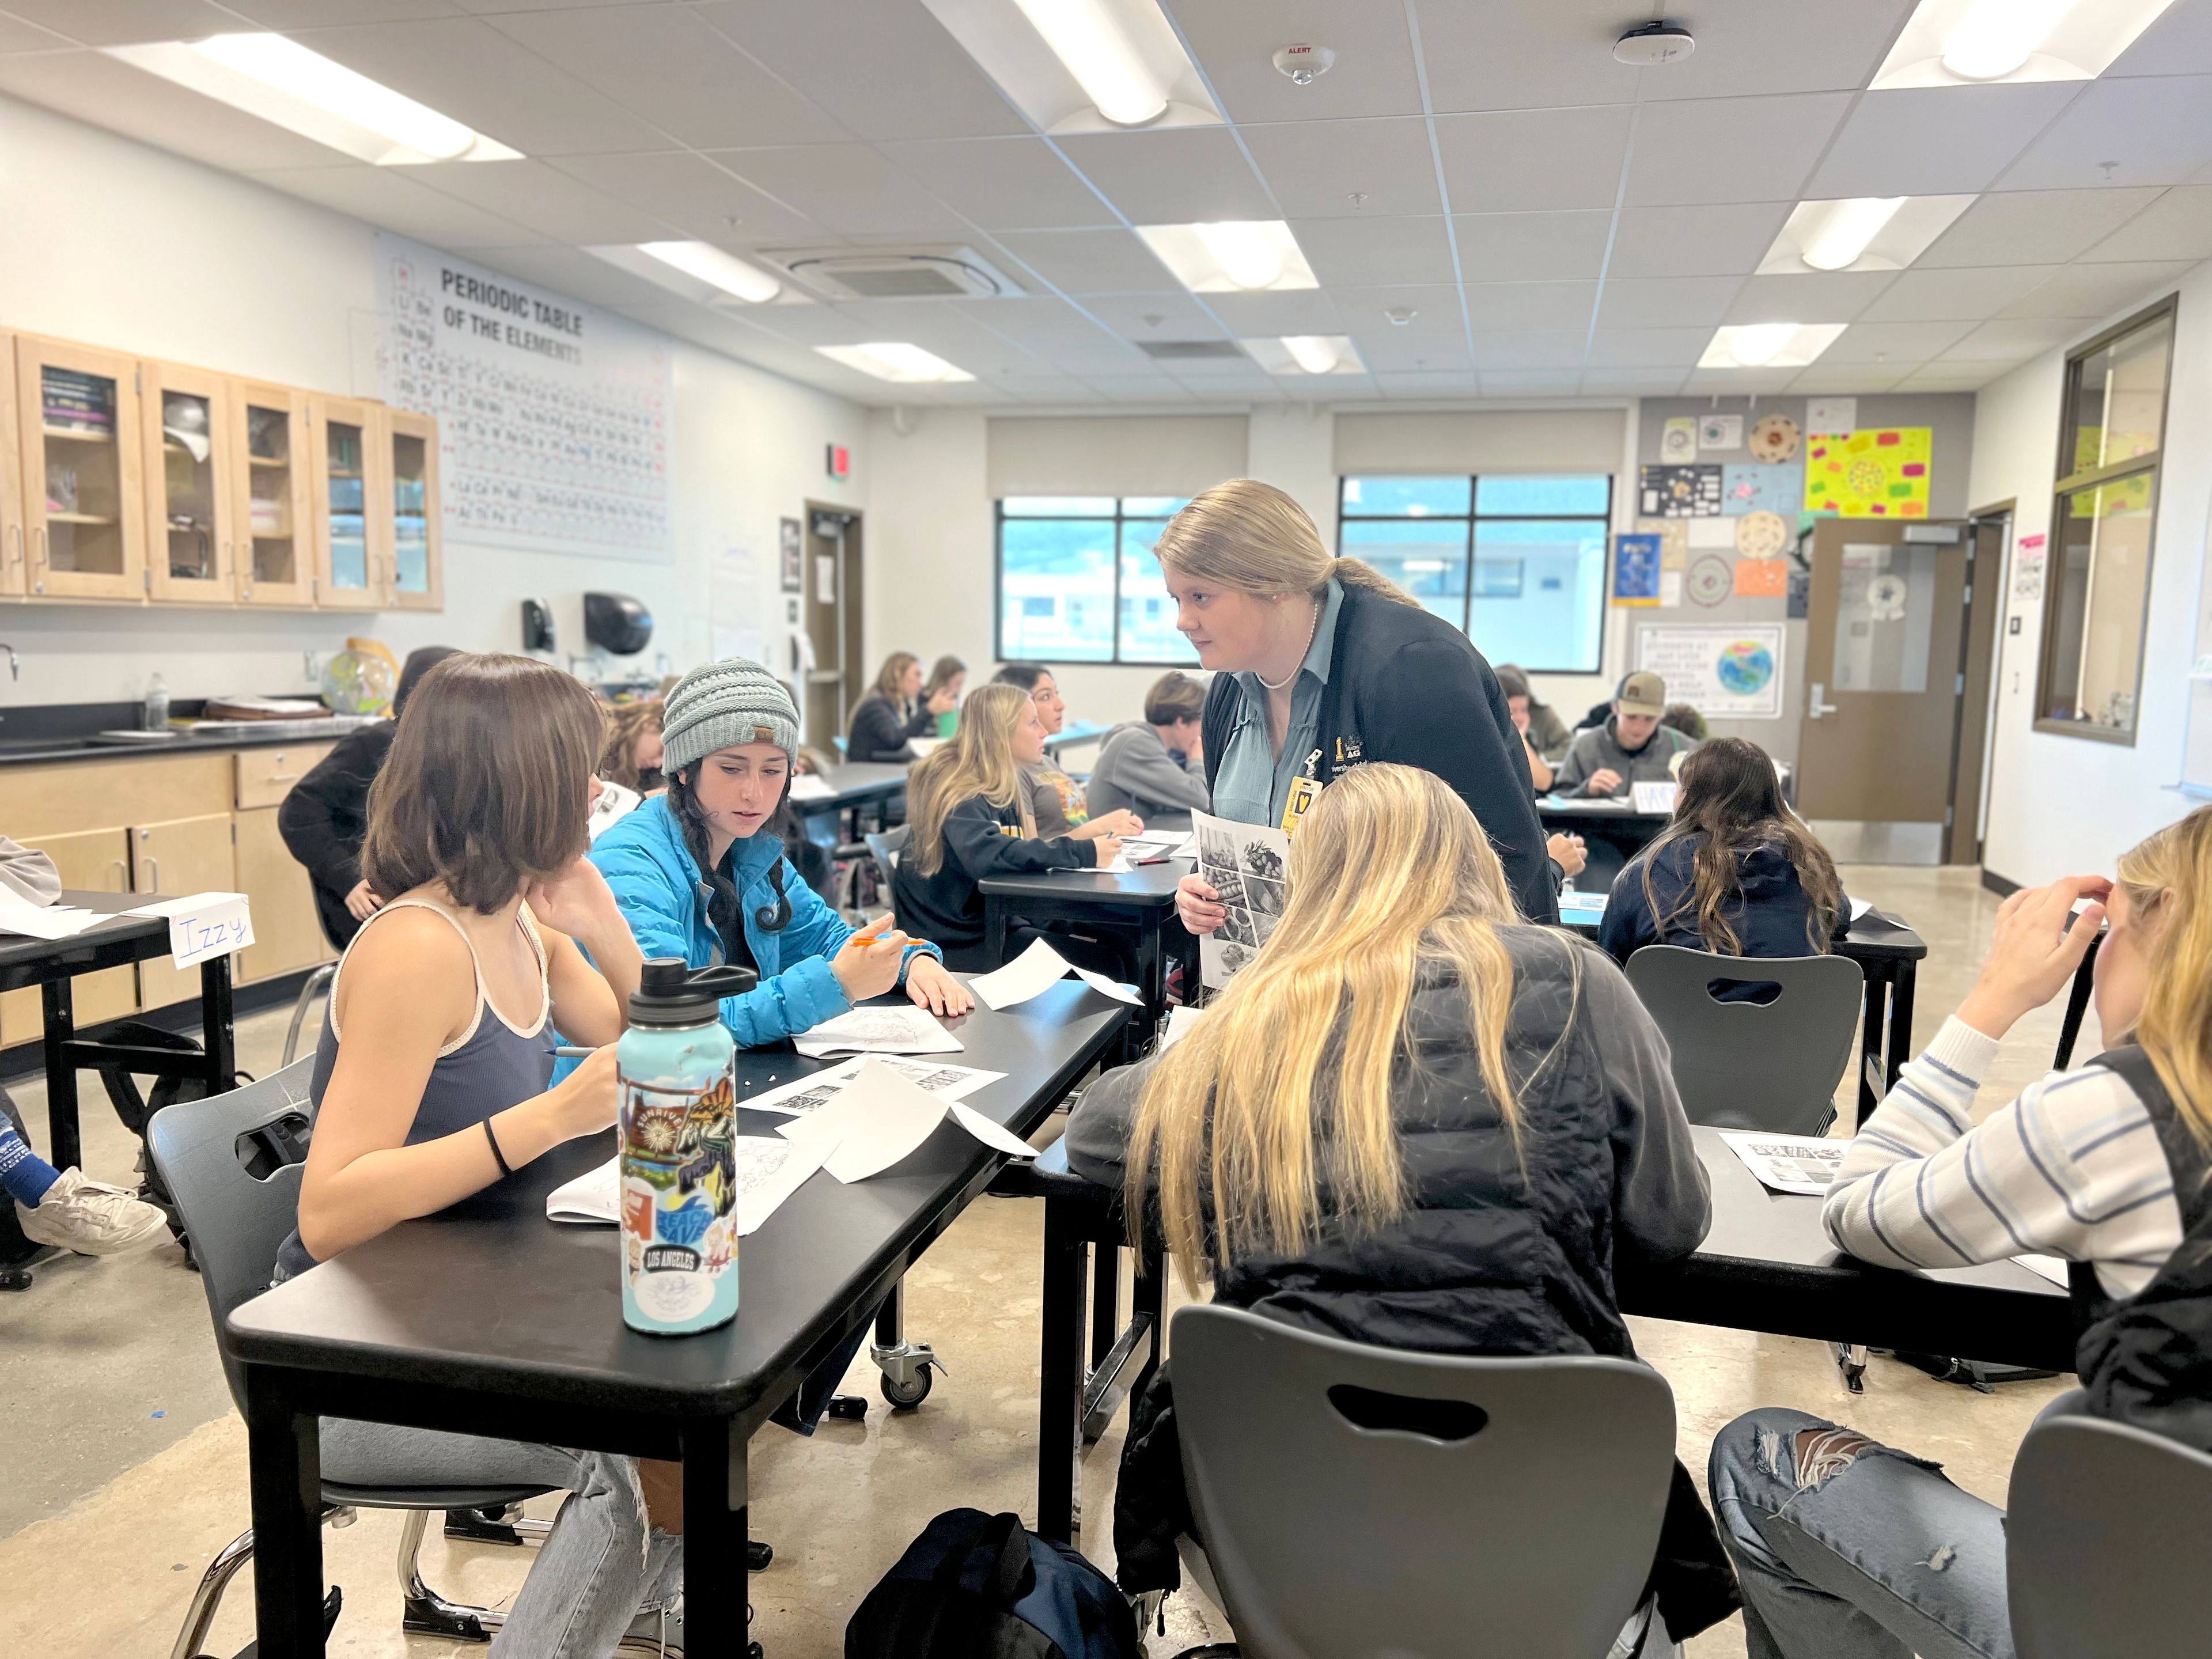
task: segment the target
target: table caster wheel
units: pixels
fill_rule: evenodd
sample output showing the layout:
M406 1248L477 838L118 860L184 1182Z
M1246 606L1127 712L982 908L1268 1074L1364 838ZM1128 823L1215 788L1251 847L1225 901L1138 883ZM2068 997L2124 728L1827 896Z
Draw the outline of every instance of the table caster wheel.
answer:
M933 1371L929 1367L917 1367L909 1381L900 1382L885 1374L879 1381L884 1398L897 1411L910 1411L919 1407L930 1393L933 1382Z

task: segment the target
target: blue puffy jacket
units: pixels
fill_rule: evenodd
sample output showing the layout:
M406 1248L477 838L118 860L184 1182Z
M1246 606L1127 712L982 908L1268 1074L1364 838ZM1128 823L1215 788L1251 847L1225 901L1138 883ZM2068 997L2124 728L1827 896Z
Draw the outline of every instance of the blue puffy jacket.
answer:
M778 836L765 831L732 843L732 873L742 897L744 933L762 978L755 990L722 1000L722 1018L741 1047L764 1047L843 1012L851 1006L832 968L832 960L854 931L791 868ZM664 794L649 800L601 834L587 855L605 876L645 957L681 957L693 969L721 962L720 941L708 917L708 887L683 837L682 829ZM776 905L769 872L783 863L785 891L793 909L789 924L775 933L760 928L754 913ZM910 945L907 962L919 951L942 957L933 945Z

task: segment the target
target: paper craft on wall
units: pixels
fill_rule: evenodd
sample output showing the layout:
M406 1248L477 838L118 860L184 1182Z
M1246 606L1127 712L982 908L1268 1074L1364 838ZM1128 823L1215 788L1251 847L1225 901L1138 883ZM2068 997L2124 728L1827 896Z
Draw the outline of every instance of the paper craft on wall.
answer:
M2045 583L2046 537L2042 534L2018 537L2014 548L2012 579L2012 597L2015 602L2033 603L2041 599Z
M1659 455L1662 462L1669 464L1687 464L1694 462L1698 447L1698 423L1694 417L1681 416L1667 418L1662 426Z
M1800 446L1800 430L1796 422L1785 415L1776 413L1759 417L1754 423L1745 446L1758 461L1775 465L1795 459Z
M1786 465L1729 465L1723 470L1723 512L1733 515L1764 510L1794 518L1800 509L1803 494L1803 470L1802 465L1793 463Z
M1849 434L1856 428L1856 399L1854 396L1808 399L1805 428L1807 436Z
M1734 567L1734 595L1739 598L1781 599L1787 597L1787 566L1784 561L1769 558L1740 559Z
M1680 519L1719 514L1721 508L1723 469L1718 464L1646 465L1640 469L1639 511L1642 516Z
M1655 535L1621 533L1615 536L1615 557L1613 601L1615 605L1649 606L1659 604L1661 587L1661 538Z
M1684 572L1680 569L1662 569L1660 575L1659 608L1677 608L1682 605L1684 594Z
M1729 561L1709 555L1699 558L1686 572L1685 587L1687 596L1694 604L1709 608L1718 605L1729 598L1733 591L1732 565Z
M1776 559L1787 547L1790 538L1789 524L1777 513L1763 510L1745 514L1734 520L1735 550L1745 558L1764 561Z
M1813 438L1808 444L1804 511L1846 518L1927 518L1929 508L1931 428L1871 428L1841 437Z
M1686 524L1684 520L1650 518L1638 520L1636 524L1637 533L1659 536L1661 543L1660 567L1665 570L1680 570L1686 567L1687 549Z
M1778 719L1782 713L1784 625L1775 623L1640 626L1636 632L1636 667L1659 673L1666 682L1669 701L1688 701L1711 719Z
M1743 415L1713 413L1700 417L1698 425L1698 448L1702 451L1732 451L1742 447L1744 422Z
M1688 547L1693 551L1733 550L1735 544L1735 527L1741 520L1723 516L1692 519L1686 521Z

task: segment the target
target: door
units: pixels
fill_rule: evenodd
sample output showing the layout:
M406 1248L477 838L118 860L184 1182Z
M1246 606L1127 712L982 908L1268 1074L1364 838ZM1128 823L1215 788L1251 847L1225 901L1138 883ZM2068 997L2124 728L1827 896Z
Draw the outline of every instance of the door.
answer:
M240 982L268 978L330 959L335 955L322 936L307 872L291 854L279 834L276 806L240 811L236 816L236 888L248 896L256 942L239 955Z
M121 355L27 336L17 336L15 362L29 592L33 596L103 599L143 599L147 590L137 361Z
M361 401L316 397L310 400L313 464L313 487L318 582L315 602L322 607L374 610L382 606L387 591L392 494L389 478L389 451L380 405Z
M1968 524L1965 543L1967 567L1962 648L1963 666L1952 774L1951 809L1944 862L1978 866L1981 859L1998 620L2003 611L2003 580L2012 529L2010 504L1976 514Z
M306 394L294 389L249 381L234 382L232 401L232 496L242 516L235 578L237 599L246 605L301 607L311 603L315 541L310 508L312 470Z
M389 475L392 504L392 543L388 603L402 610L442 611L442 552L437 425L433 416L391 409L385 415L389 434Z
M814 661L805 690L805 728L811 742L825 746L830 736L844 734L848 716L863 693L862 681L866 673L860 638L862 562L860 514L808 504L805 577L805 626Z
M1839 861L1935 865L1944 857L1961 694L1962 631L1966 586L1966 544L1959 525L1830 520L1815 528L1807 634L1807 699L1801 730L1798 807Z
M118 826L23 839L21 844L52 857L64 890L127 893L130 890L129 830ZM72 981L74 1024L80 1029L131 1013L139 1006L136 969L128 965L76 976ZM0 1042L10 1045L38 1039L43 1032L42 992L35 987L0 994Z
M27 592L27 549L21 486L21 437L17 418L13 334L0 330L0 596L21 597Z
M231 604L236 599L233 581L234 528L230 510L228 396L226 378L209 372L148 361L141 365L142 449L149 527L149 592L163 601Z
M133 827L130 836L135 890L145 896L180 896L204 891L237 891L231 814L227 811ZM179 970L165 957L139 963L142 1006L150 1010L198 998L201 988L198 966Z

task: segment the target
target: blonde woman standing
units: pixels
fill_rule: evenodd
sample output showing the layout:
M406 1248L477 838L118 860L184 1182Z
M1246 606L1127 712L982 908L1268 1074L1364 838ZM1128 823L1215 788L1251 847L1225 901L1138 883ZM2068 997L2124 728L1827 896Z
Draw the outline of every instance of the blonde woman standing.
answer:
M1632 1353L1612 1285L1619 1254L1673 1257L1693 1249L1709 1224L1709 1196L1659 1033L1612 962L1553 931L1522 924L1491 843L1462 800L1434 774L1388 763L1353 769L1323 791L1291 843L1285 911L1268 944L1166 1054L1106 1074L1083 1094L1066 1134L1071 1167L1091 1181L1126 1188L1130 1214L1158 1213L1188 1284L1209 1263L1216 1299L1357 1342L1460 1354ZM1149 1391L1133 1421L1117 1492L1115 1536L1123 1589L1134 1594L1176 1583L1175 1537L1192 1526L1165 1394ZM1717 1544L1686 1475L1678 1471L1667 1542L1702 1541L1656 1564L1658 1604L1677 1640L1727 1616L1736 1605Z
M1201 722L1206 775L1215 816L1293 829L1316 791L1364 763L1390 762L1436 773L1465 802L1492 843L1518 910L1531 921L1557 921L1557 884L1534 809L1529 770L1495 673L1464 633L1436 617L1364 562L1330 556L1309 514L1282 489L1241 478L1204 491L1170 520L1155 546L1182 631L1213 674ZM1226 916L1214 889L1194 874L1178 890L1178 915L1193 933L1212 933Z

